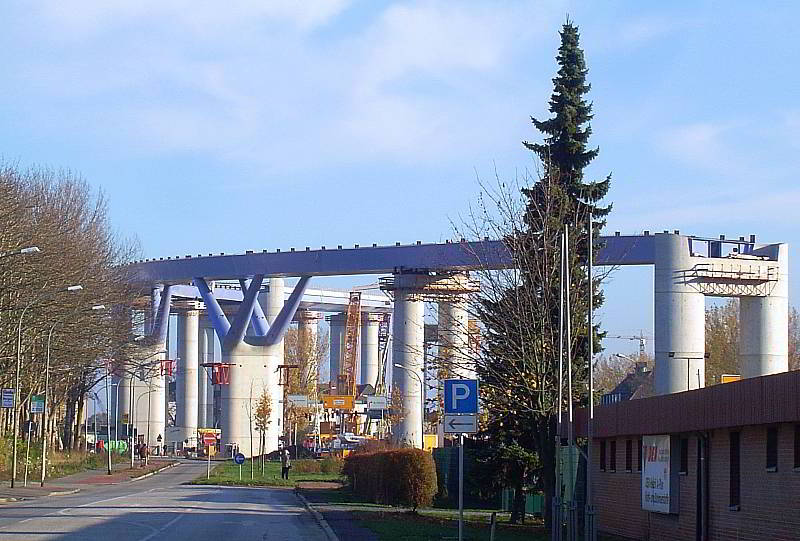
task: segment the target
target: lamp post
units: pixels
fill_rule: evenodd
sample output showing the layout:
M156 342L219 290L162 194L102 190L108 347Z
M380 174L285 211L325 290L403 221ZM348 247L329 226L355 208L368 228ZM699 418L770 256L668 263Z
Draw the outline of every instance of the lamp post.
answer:
M43 428L42 433L43 437L42 442L41 475L40 486L44 487L46 475L47 430L46 429L46 423L48 412L48 401L49 379L50 366L51 340L54 331L59 322L52 324L48 333L46 360L44 399L44 403L42 417L42 422ZM91 311L101 310L106 307L103 305L95 305L90 308ZM85 430L85 435L88 435L88 414ZM88 437L86 444L88 452Z
M133 432L135 429L134 413L138 410L138 402L143 396L148 395L154 391L149 391L141 395L134 400L135 396L134 388L136 379L144 381L142 372L142 377L137 378L134 370L126 370L130 379L129 390L129 407L127 429L128 437L130 441L131 453L131 467L134 468L134 450L136 442L133 436ZM161 350L151 354L141 360L145 361L155 356L167 353L167 350ZM156 363L143 363L139 368L151 367ZM144 336L138 336L133 341L139 341L145 338ZM148 419L148 428L149 426L149 417Z
M422 379L417 373L410 369L404 366L394 362L394 367L401 369L408 372L416 378L420 385L421 403L421 449L424 449L424 427L425 405L425 387L424 383Z
M32 247L27 247L20 249L7 252L0 253L0 258L17 255L25 255L37 253L41 251L38 247L34 246L30 246Z
M17 442L18 444L18 431L20 387L21 354L22 340L22 327L24 316L28 309L44 296L49 296L63 291L72 292L79 291L83 289L81 285L73 285L68 287L52 291L47 295L41 294L37 296L25 306L19 319L15 376L14 404L13 413L13 448L12 469L11 488L15 487L18 459Z

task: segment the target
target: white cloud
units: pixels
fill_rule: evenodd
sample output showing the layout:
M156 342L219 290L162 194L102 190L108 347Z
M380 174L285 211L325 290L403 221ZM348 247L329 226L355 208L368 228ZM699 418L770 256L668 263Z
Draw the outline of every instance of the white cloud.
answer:
M176 33L189 31L204 34L238 25L271 20L288 23L300 29L307 30L323 25L338 15L348 7L350 0L229 0L224 3L211 0L84 0L78 2L66 2L59 0L39 0L35 7L44 20L50 23L66 36L76 37L90 37L94 34L109 31L117 27L144 23L169 24Z

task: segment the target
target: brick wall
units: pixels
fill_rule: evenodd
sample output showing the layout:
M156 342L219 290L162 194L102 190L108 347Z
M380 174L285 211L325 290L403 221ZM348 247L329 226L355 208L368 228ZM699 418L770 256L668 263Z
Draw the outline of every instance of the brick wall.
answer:
M766 471L766 425L737 428L740 433L741 480L740 485L741 503L738 510L729 509L730 441L728 428L711 431L709 474L710 506L710 539L773 540L800 540L800 471L794 471L794 424L784 423L778 426L778 466L775 472ZM596 441L593 456L593 466L596 518L599 531L635 539L652 540L677 540L696 539L696 505L698 465L698 437L694 434L683 434L688 440L688 474L679 476L679 513L675 515L645 512L641 508L641 472L637 470L639 436L606 438L606 471L600 471L600 441ZM632 439L632 472L625 471L626 439ZM611 439L617 440L616 472L609 471Z

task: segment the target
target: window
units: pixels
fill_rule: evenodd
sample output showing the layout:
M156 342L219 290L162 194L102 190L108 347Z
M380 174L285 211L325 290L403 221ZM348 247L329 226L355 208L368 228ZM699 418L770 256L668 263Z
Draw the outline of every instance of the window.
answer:
M643 439L639 437L638 442L638 450L637 471L641 472L642 471L643 463L643 458L642 454L643 448Z
M615 472L616 470L616 440L612 440L610 443L610 471Z
M606 441L604 440L600 442L600 470L602 471L606 471Z
M632 440L628 439L626 440L625 461L625 466L626 472L632 472Z
M738 510L740 503L740 432L729 432L729 505L732 510Z
M688 474L688 438L680 438L680 465L679 474L684 475Z
M766 470L772 472L777 471L778 461L778 427L768 427L766 436Z
M794 469L800 469L800 425L795 425L794 430Z

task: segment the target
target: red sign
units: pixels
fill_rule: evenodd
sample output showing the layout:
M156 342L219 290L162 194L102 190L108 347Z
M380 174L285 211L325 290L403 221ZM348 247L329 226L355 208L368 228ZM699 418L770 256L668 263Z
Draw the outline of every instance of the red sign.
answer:
M212 445L216 444L217 438L216 440L216 435L213 433L205 433L203 436L203 443L206 445Z

